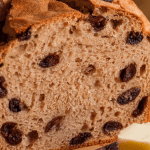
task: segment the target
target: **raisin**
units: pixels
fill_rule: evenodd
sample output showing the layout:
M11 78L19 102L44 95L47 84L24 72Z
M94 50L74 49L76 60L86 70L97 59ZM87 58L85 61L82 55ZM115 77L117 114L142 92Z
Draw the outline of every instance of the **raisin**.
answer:
M51 67L57 65L59 62L59 55L51 54L50 53L47 57L42 60L39 64L40 67L45 68Z
M133 111L132 116L135 117L140 116L143 112L147 104L148 100L148 99L149 98L146 97L142 98L142 99L139 103L136 109Z
M112 3L114 1L112 0L103 0L103 1Z
M58 127L59 129L60 123L64 117L65 116L59 116L54 118L49 122L48 122L47 126L46 124L45 132L49 132L55 125L57 129Z
M92 134L89 132L85 132L83 133L79 133L79 135L71 139L70 144L71 145L78 145L83 143L88 140L88 139L92 137Z
M1 128L1 133L4 138L8 137L8 136L16 126L17 124L18 123L11 122L7 122L3 124Z
M0 68L4 66L4 63L0 63Z
M103 130L105 134L109 134L109 132L116 130L122 129L123 127L121 123L116 121L108 121L110 122L106 122L103 127Z
M35 142L38 138L38 134L37 130L32 130L34 131L29 132L27 136L28 136L29 140L31 143Z
M96 70L95 66L91 65L90 65L85 69L84 74L86 74L86 75L94 73Z
M106 19L102 16L101 15L97 16L94 16L90 15L86 20L88 22L89 22L96 32L97 32L104 29L107 23Z
M113 29L115 29L123 23L123 20L122 19L118 20L112 20L114 19L111 20L113 27Z
M135 64L131 64L122 70L121 71L120 78L122 82L127 82L133 78L136 73L136 68Z
M0 30L1 32L4 25L5 25L5 21L0 21Z
M6 96L7 95L7 91L6 88L5 88L2 86L0 86L0 98L2 98Z
M141 33L133 31L131 31L128 36L127 39L126 43L128 43L132 45L135 45L139 43L143 40L143 36L141 31Z
M118 143L117 142L113 142L115 143L110 144L106 146L105 145L105 150L119 150Z
M0 8L2 8L4 4L3 0L0 0Z
M139 88L134 87L136 88L132 88L128 90L122 94L118 97L117 102L121 105L127 104L128 103L134 100L135 100L135 99L139 94L141 91L141 89Z
M17 35L18 40L20 41L24 41L30 39L31 35L31 30L30 32L31 27L29 27L26 31L21 33Z
M9 39L8 34L6 34L2 32L0 32L0 46L2 46L9 42Z
M22 132L20 130L16 129L15 130L11 130L13 131L6 137L6 141L11 145L19 145L17 144L21 143L22 139Z
M5 78L2 76L0 76L0 85L1 85L5 82Z
M13 98L9 101L9 107L10 111L15 112L20 112L21 110L21 104L19 99Z
M62 2L66 4L70 7L79 11L84 14L88 14L88 13L92 14L94 10L94 6L95 7L93 3L89 0L79 0L81 1L77 0L56 0Z
M0 76L0 98L2 98L6 96L7 95L7 91L6 88L3 87L3 82L4 84L5 80L3 76Z

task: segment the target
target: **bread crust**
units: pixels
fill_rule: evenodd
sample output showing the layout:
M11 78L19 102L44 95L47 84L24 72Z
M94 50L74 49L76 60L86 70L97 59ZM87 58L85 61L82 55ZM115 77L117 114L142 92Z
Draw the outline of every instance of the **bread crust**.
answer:
M67 18L70 19L74 17L74 16L78 19L87 16L69 7L65 4L60 2L56 2L55 0L35 0L37 1L29 0L12 0L12 7L10 11L10 13L7 19L11 28L14 29L17 34L24 32L27 28L31 27L33 30L45 24L59 22L63 20L63 18ZM90 0L94 5L96 7L104 7L102 6L118 11L122 11L128 13L133 16L138 18L142 25L142 31L144 35L150 35L150 24L148 20L145 16L131 0L117 0L113 2L115 3L110 3L98 0ZM68 150L85 147L97 145L98 146L104 146L111 143L116 141L117 140L117 136L113 136L112 138L104 140L100 140L89 142L86 143L78 146L71 147L65 146L67 147L62 147L61 150ZM8 50L16 46L18 42L17 38L16 40L12 41L6 45L1 47L0 48L0 53L7 53ZM150 114L148 111L150 108L150 102L148 99L148 106L146 110L145 119L145 123L149 121L150 121ZM49 9L47 8L48 4L54 4L54 5L53 9ZM34 7L35 9L32 8Z
M20 33L24 31L30 26L32 26L36 24L46 24L48 20L49 21L52 22L58 20L59 22L62 18L67 17L74 15L74 16L79 17L83 15L79 12L69 7L65 4L61 2L58 2L54 0L39 0L34 2L31 0L28 1L24 0L21 1L17 0L13 0L12 3L12 8L9 15L12 16L8 18L10 23L10 26L17 32L15 33ZM138 18L141 21L143 33L149 35L150 33L150 23L146 17L142 12L136 5L132 0L125 0L127 1L121 0L117 0L112 3L110 3L98 0L90 0L95 6L96 7L103 7L101 6L107 7L113 9L117 11L122 11L128 13L133 16ZM52 4L53 8L49 10L47 9L48 4Z

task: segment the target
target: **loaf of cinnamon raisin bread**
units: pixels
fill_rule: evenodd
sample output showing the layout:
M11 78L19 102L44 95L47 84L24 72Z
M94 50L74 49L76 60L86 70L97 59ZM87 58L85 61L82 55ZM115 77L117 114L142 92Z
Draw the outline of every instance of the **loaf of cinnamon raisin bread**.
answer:
M0 47L0 148L2 150L71 150L76 148L89 146L98 144L102 146L115 142L119 131L133 123L141 123L149 121L148 107L149 109L150 79L150 26L149 22L143 14L131 0L38 0L12 0L11 7L6 22L15 34L14 39Z

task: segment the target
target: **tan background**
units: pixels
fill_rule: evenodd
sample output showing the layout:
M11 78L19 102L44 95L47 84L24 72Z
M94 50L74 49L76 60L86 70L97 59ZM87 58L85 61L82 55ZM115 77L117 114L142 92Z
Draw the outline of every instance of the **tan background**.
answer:
M150 0L133 0L141 10L142 10L149 20L150 20Z

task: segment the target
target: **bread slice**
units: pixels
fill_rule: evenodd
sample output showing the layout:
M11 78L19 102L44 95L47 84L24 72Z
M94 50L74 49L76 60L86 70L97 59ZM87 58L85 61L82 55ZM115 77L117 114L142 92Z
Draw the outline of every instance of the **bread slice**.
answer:
M103 1L97 0L36 0L13 0L11 9L7 19L9 25L15 32L17 38L5 45L0 47L0 54L1 58L0 69L0 112L1 110L0 119L1 130L0 141L0 149L7 150L57 150L65 150L94 145L98 144L102 146L115 141L120 130L128 126L134 122L140 123L147 122L149 118L148 110L150 89L149 85L150 81L150 50L150 26L147 19L131 0L125 0Z

